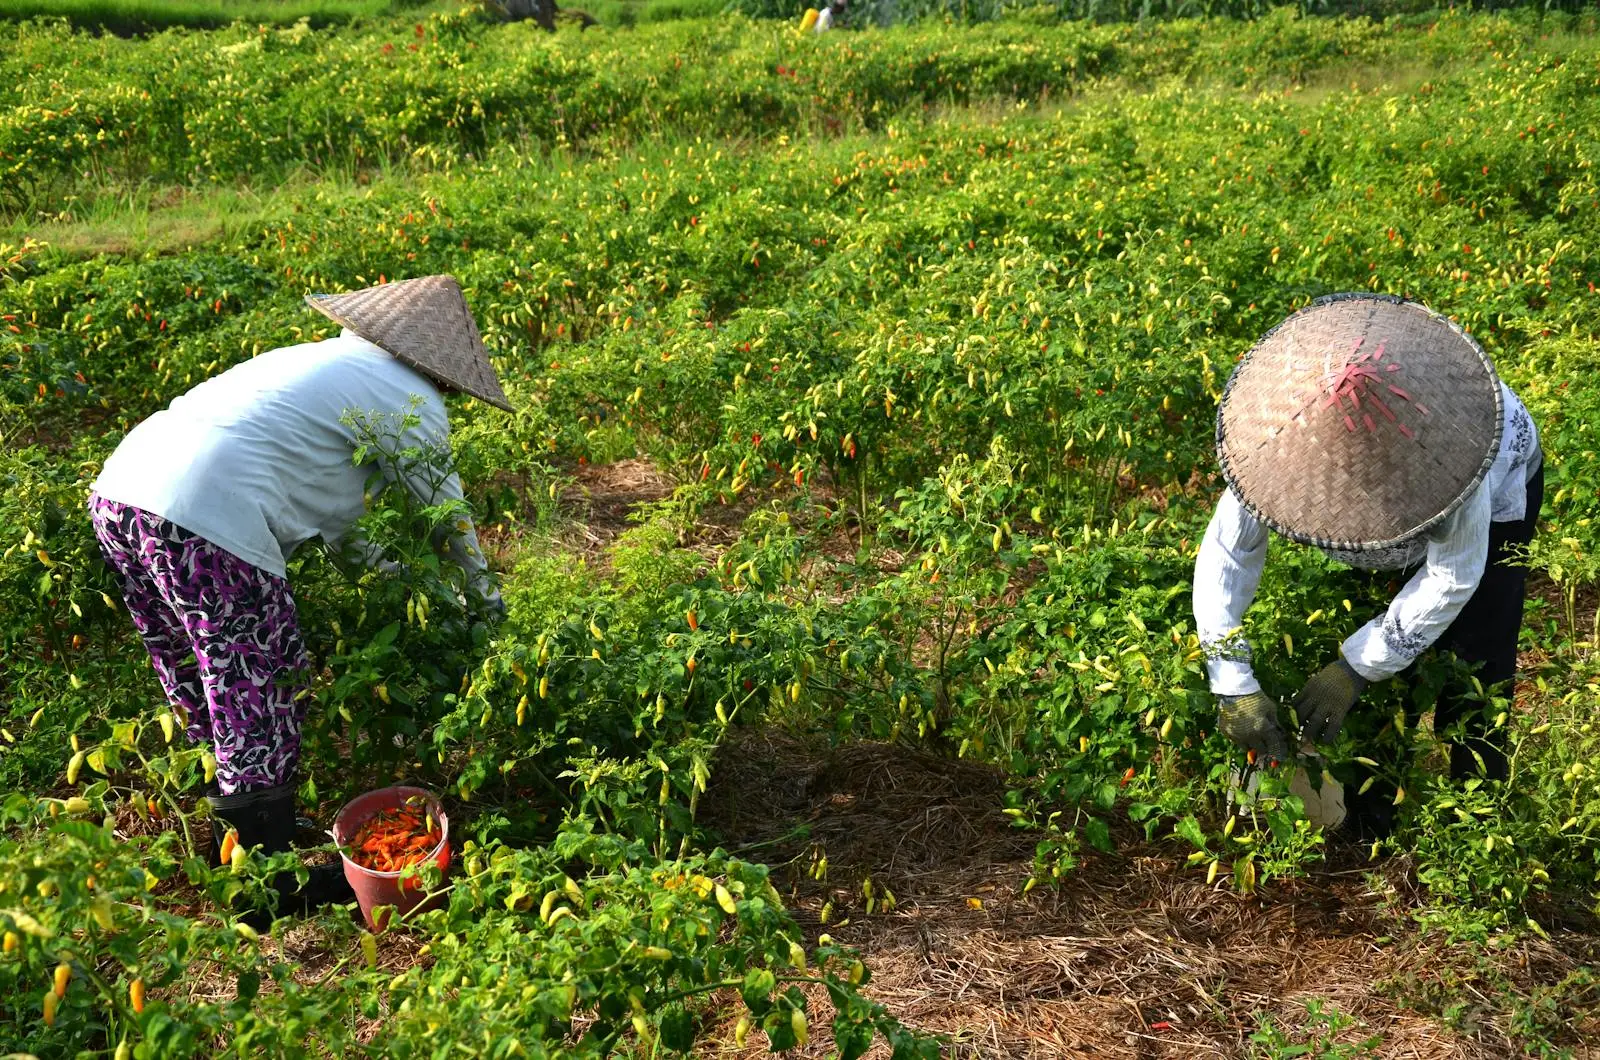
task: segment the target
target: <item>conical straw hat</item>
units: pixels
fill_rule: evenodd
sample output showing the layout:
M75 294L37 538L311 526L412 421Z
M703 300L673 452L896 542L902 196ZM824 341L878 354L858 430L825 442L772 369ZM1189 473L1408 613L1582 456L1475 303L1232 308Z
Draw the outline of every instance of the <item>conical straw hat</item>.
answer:
M442 386L463 392L509 412L513 410L499 383L470 310L455 279L445 274L386 284L340 295L308 295L306 301L316 310L432 378Z
M1378 552L1408 543L1453 512L1482 480L1498 451L1502 426L1502 394L1494 369L1478 344L1450 320L1419 305L1387 296L1348 294L1321 299L1283 321L1253 347L1233 372L1219 408L1216 443L1224 476L1248 510L1268 526L1292 540L1349 553Z

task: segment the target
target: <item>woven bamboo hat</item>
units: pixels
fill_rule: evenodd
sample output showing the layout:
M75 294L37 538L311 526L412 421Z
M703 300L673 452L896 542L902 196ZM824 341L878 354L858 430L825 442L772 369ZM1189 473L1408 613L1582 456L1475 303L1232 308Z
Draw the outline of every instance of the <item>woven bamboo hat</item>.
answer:
M449 389L460 391L507 411L513 410L499 383L470 310L456 280L445 274L386 284L340 295L307 295L308 305Z
M1481 481L1498 451L1502 426L1502 392L1492 365L1478 344L1454 323L1420 305L1385 295L1330 295L1293 314L1259 340L1234 370L1219 408L1216 443L1224 476L1246 508L1262 522L1292 540L1349 553L1378 552L1406 544L1452 513Z

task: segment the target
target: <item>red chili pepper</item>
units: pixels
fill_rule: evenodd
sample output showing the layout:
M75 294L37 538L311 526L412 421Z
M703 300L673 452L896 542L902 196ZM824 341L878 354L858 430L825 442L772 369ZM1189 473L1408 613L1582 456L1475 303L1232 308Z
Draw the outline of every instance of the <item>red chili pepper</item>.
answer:
M418 811L411 808L401 807L379 811L358 828L351 844L354 849L352 860L369 869L386 872L398 871L418 863L437 847L442 838L436 824L431 829Z

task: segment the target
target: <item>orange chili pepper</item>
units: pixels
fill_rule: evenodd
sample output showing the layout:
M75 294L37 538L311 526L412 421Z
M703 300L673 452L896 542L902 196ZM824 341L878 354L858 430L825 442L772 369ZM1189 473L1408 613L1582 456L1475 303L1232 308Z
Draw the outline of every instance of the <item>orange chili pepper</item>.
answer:
M398 807L376 813L358 828L352 842L352 859L364 867L377 871L394 872L416 864L437 847L442 837L430 814L425 822L419 810L407 807Z

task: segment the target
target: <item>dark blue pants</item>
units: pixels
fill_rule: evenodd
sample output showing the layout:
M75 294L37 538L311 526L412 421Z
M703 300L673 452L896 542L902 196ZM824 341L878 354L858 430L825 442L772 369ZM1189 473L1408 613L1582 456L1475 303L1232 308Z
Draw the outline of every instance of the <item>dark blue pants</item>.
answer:
M1514 553L1533 539L1545 484L1542 466L1528 484L1526 514L1521 521L1491 524L1489 561L1476 592L1437 644L1439 648L1453 652L1457 659L1473 667L1476 676L1485 689L1503 685L1502 694L1509 698L1517 664L1518 643L1524 608L1527 569ZM1480 702L1471 698L1472 685L1456 682L1443 689L1435 705L1435 731L1443 736L1459 723L1464 728L1463 740L1449 742L1451 776L1458 780L1482 773L1492 780L1508 776L1503 734L1486 736L1487 721ZM1473 751L1483 758L1481 770Z
M1516 671L1518 645L1525 600L1527 570L1515 553L1533 539L1544 492L1544 476L1542 467L1528 483L1525 516L1516 522L1495 522L1491 527L1487 565L1478 587L1459 615L1434 646L1434 651L1451 653L1481 684L1486 692L1499 685L1498 693L1509 698ZM1464 671L1449 677L1433 702L1435 730L1448 746L1451 776L1457 780L1475 776L1502 781L1509 774L1503 729L1492 733L1485 706ZM1374 837L1387 833L1392 817L1395 788L1392 782L1379 778L1364 796L1356 792L1372 771L1360 770L1347 787L1347 805L1356 830ZM1414 687L1419 677L1415 664L1398 678ZM1424 702L1409 709L1410 721L1414 726L1428 704ZM1391 755L1368 753L1380 762L1387 758L1391 770L1400 763Z

